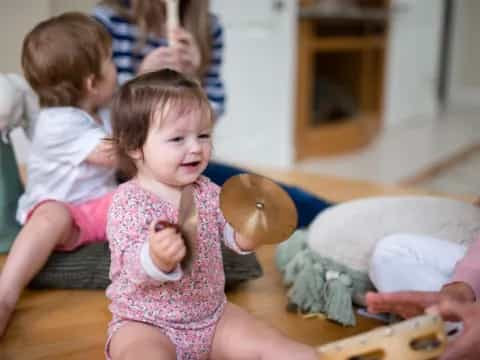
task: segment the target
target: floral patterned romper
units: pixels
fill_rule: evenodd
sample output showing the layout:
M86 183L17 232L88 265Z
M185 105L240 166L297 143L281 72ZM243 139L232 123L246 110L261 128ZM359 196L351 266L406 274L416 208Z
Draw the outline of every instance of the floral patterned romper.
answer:
M198 215L198 240L195 251L196 256L189 272L184 272L182 277L178 281L161 282L150 277L143 269L140 262L140 253L142 246L146 240L151 222L160 219L177 224L178 210L152 193L142 188L133 180L120 185L113 198L108 215L107 232L111 253L110 277L112 282L106 292L111 301L109 308L114 317L109 325L106 355L109 359L109 345L112 335L127 321L137 321L158 327L176 346L177 359L208 359L217 322L222 315L226 300L224 289L225 282L220 242L226 222L219 208L219 187L203 176L194 183L194 194ZM234 242L225 244L239 253L243 253Z

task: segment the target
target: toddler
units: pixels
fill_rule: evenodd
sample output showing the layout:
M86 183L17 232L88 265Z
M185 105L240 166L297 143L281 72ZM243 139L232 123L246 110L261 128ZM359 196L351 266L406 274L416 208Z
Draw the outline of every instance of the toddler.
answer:
M111 300L110 309L113 315L106 348L107 358L115 359L317 359L314 349L290 340L237 306L228 302L224 292L224 276L220 245L220 240L236 252L243 253L254 250L256 243L234 231L226 222L219 207L219 187L201 175L208 163L212 150L213 111L200 85L191 79L172 70L162 70L142 75L125 83L115 98L112 109L113 140L120 168L131 180L119 186L113 197L108 215L107 232L112 257L110 275L112 282L106 293ZM194 260L188 270L182 269L181 262L187 253L184 239L174 226L156 231L158 221L178 224L178 210L181 193L186 186L192 186L198 215L197 237L194 242Z
M17 219L23 226L14 243L0 275L0 337L3 333L23 289L43 266L53 250L70 251L82 245L97 241L105 241L106 216L115 184L114 170L116 162L111 143L105 140L108 135L97 113L100 108L108 105L116 88L116 69L111 58L111 38L102 25L90 17L79 13L67 13L40 23L25 37L22 52L22 65L25 77L39 97L41 111L35 123L30 154L27 164L27 187L18 204Z

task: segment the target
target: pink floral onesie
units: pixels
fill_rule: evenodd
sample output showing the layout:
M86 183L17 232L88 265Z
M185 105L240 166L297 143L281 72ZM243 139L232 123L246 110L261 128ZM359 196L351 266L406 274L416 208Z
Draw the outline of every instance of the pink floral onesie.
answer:
M113 315L109 328L109 338L106 349L108 359L108 346L113 333L125 324L125 320L142 322L156 326L176 345L177 359L208 359L216 324L221 316L226 302L224 290L224 275L220 241L223 237L223 233L226 222L219 208L219 187L205 177L200 177L194 185L194 194L198 215L198 240L195 251L196 256L190 272L184 272L180 280L162 282L151 278L142 267L140 260L141 247L147 239L148 231L151 222L160 219L177 224L178 209L154 194L142 188L133 180L119 186L113 198L108 215L107 232L111 253L110 277L112 282L106 292L111 301L109 308ZM225 241L227 246L238 252L243 253L236 244Z

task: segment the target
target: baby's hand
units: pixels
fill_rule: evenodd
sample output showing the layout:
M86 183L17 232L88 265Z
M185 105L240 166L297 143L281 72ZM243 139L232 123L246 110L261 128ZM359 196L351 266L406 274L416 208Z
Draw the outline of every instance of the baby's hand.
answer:
M186 255L186 248L182 237L176 225L161 221L156 222L152 222L148 239L149 243L150 256L157 267L162 271L166 273L173 271L176 266Z
M252 251L254 250L261 245L259 242L244 236L236 232L235 233L235 241L242 251Z

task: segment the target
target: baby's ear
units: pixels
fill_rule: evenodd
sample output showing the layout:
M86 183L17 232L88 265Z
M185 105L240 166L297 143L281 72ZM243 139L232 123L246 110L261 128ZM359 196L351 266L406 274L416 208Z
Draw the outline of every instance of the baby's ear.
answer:
M136 161L143 160L143 153L141 149L136 149L138 150L132 150L127 152L128 156L129 156L134 160L138 160Z
M97 80L95 75L94 74L90 74L86 79L84 84L86 92L89 94L91 94L95 92L96 88Z

